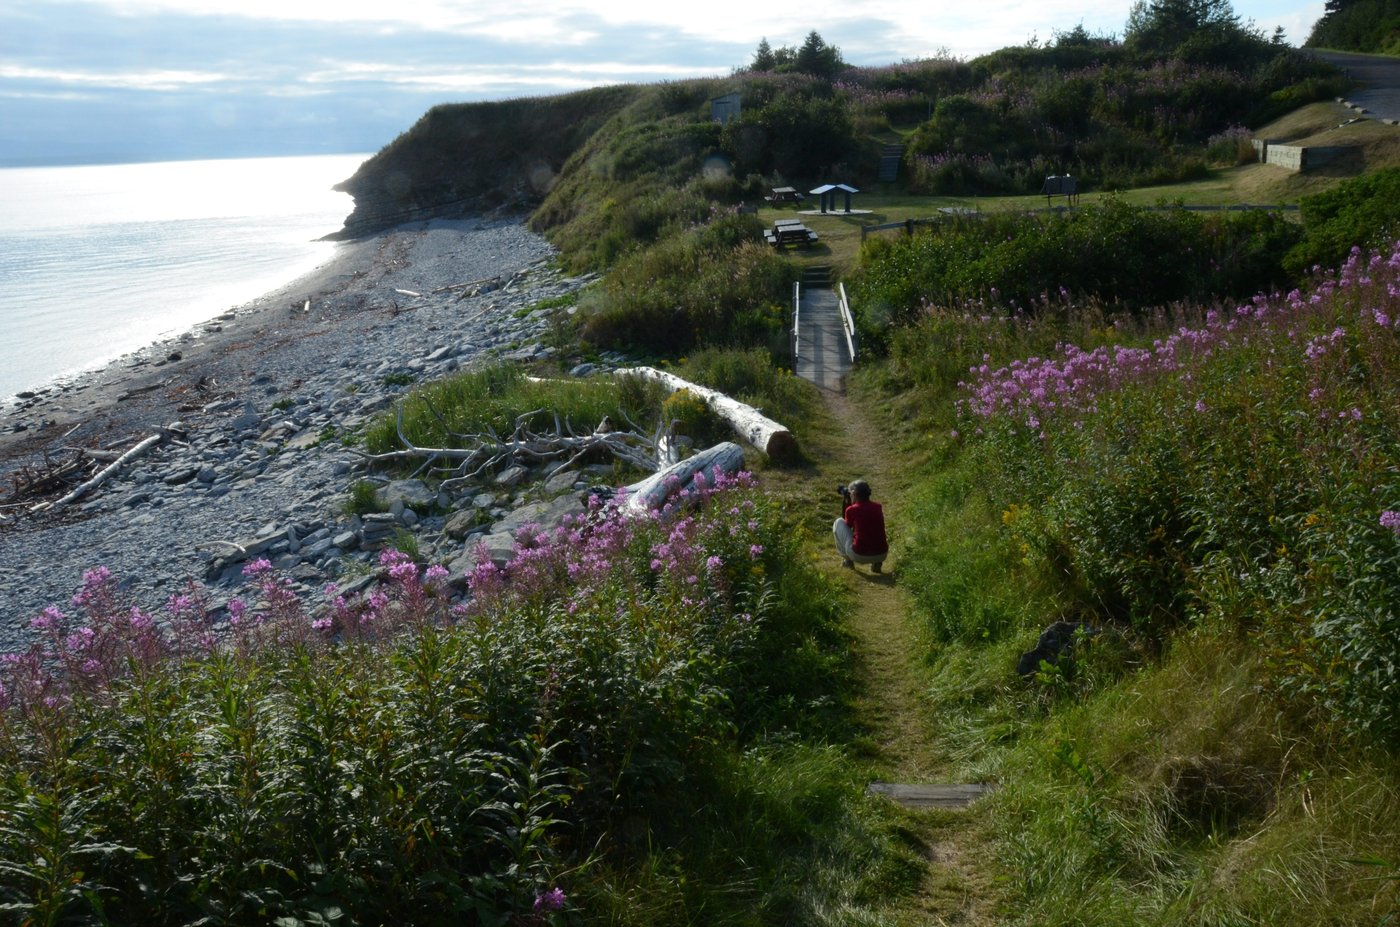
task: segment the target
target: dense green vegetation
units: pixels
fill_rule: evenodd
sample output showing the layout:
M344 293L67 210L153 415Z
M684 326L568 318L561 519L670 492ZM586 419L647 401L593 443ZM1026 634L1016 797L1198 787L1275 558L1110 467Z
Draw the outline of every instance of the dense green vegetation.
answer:
M910 497L900 576L917 598L930 639L943 732L967 773L1008 783L984 814L1024 923L1350 924L1395 912L1399 887L1400 781L1394 774L1400 498L1393 461L1400 438L1395 366L1400 353L1400 252L1389 248L1371 255L1355 252L1341 271L1285 295L1120 311L1068 295L1029 307L939 297L925 303L889 335L889 357L863 372L866 401L895 421L912 420L918 452L930 462ZM1054 620L1078 621L1088 630L1070 661L1044 663L1031 682L1015 677L1016 657Z
M1400 237L1400 169L1390 168L1368 173L1348 181L1331 190L1305 198L1301 204L1303 224L1307 232L1306 237L1285 256L1284 266L1295 274L1303 274L1316 267L1334 267L1341 263L1353 247L1372 249L1384 248Z
M696 489L691 507L668 519L629 519L600 511L551 535L525 539L502 571L486 561L471 574L472 602L453 608L442 594L447 573L387 550L381 560L388 584L373 596L310 612L265 560L249 564L258 599L229 603L228 636L213 638L209 604L194 592L172 598L162 619L125 598L115 578L101 569L90 572L70 614L52 607L35 621L35 646L5 663L0 696L0 905L21 923L536 924L574 922L576 912L622 924L834 922L827 911L877 910L917 869L887 810L862 797L860 777L827 738L843 736L836 702L844 684L833 590L805 557L774 503L743 476Z
M1312 47L1395 55L1400 53L1400 4L1393 0L1326 0L1324 15L1314 26L1306 44Z
M1303 236L1300 228L1276 214L1256 213L1205 216L1179 209L1154 211L1109 201L1064 215L1003 214L949 221L909 238L871 238L863 248L861 265L851 279L863 336L871 347L884 343L889 328L913 320L925 307L976 300L1042 315L1072 299L1090 299L1105 312L1155 307L1184 301L1241 298L1276 287L1287 280L1279 260Z

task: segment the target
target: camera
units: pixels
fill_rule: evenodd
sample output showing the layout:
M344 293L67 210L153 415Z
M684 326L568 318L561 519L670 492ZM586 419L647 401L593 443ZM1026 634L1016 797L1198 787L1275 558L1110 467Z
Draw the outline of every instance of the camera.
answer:
M837 485L837 491L839 495L845 496L849 494L847 485L843 484Z

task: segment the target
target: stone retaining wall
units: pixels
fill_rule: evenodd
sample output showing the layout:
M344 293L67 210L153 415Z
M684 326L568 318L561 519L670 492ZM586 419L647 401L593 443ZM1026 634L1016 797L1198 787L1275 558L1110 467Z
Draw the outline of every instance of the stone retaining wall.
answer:
M1303 172L1320 167L1354 150L1352 146L1295 146L1271 143L1265 140L1255 139L1253 143L1259 162L1278 166L1294 172Z

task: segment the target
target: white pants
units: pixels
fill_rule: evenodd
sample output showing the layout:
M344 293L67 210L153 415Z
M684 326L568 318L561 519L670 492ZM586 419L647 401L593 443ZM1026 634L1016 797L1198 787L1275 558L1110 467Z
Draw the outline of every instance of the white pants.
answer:
M850 527L843 518L837 518L833 524L833 532L838 552L847 560L864 564L883 563L887 557L886 553L871 555L857 554L852 550L853 536Z

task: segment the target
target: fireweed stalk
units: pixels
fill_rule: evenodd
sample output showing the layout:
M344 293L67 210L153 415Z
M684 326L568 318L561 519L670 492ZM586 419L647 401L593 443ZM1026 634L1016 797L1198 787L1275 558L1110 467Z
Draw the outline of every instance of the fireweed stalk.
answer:
M529 526L520 532L510 561L500 569L483 552L478 566L466 579L471 595L465 605L451 603L447 569L435 564L424 569L398 550L383 550L378 560L385 582L366 595L350 600L331 583L323 590L330 604L313 612L266 558L252 561L243 570L257 594L252 601L234 597L220 613L193 583L166 601L163 613L150 612L133 603L106 566L88 570L69 610L50 605L30 622L36 638L26 651L0 656L0 709L63 706L76 696L95 697L123 676L152 672L171 660L205 656L224 647L248 656L268 647L323 647L347 642L372 643L390 640L406 631L500 616L507 609L547 608L560 604L571 614L606 597L620 602L641 594L665 593L692 615L721 614L737 607L739 594L762 585L766 572L762 560L771 524L764 524L751 473L698 475L691 488L677 490L662 511L629 517L619 505L594 504L587 513L548 533Z
M1327 355L1346 351L1350 332L1354 340L1383 334L1393 337L1400 328L1400 317L1383 306L1400 292L1400 245L1387 254L1364 255L1356 248L1336 278L1323 280L1307 295L1296 289L1284 296L1259 296L1227 313L1208 311L1201 327L1183 327L1145 347L1103 345L1087 351L1073 344L1059 344L1055 356L1033 356L996 367L987 362L969 369L971 379L960 384L968 395L957 403L961 417L970 421L1007 418L1043 437L1045 424L1052 418L1082 428L1084 416L1097 413L1099 398L1130 385L1172 376L1190 378L1193 367L1217 354L1280 332L1298 345L1308 364L1318 368ZM1359 420L1358 408L1318 408L1319 416ZM1324 333L1308 337L1309 326L1321 319L1335 319L1339 322ZM1322 401L1327 392L1319 381L1308 395L1314 403Z
M748 472L732 476L699 474L690 489L679 489L664 509L630 518L619 505L593 504L589 512L548 533L529 526L521 530L512 559L505 568L497 568L480 548L479 564L467 580L473 596L465 611L472 616L492 615L503 609L541 607L561 602L571 614L606 595L669 592L684 608L704 612L721 612L736 606L735 593L762 579L765 526L759 516L756 493L739 491L753 488L755 480Z
M1394 742L1394 717L1400 706L1394 681L1400 547L1400 485L1394 459L1400 435L1400 325L1400 244L1367 256L1357 248L1335 275L1317 275L1306 291L1258 297L1229 311L1212 312L1145 347L1106 346L1088 350L1063 343L1053 352L997 365L988 356L963 386L960 424L973 434L965 443L988 462L982 477L1029 566L1064 598L1159 639L1187 621L1235 623L1257 635L1275 673L1278 697L1327 722Z

